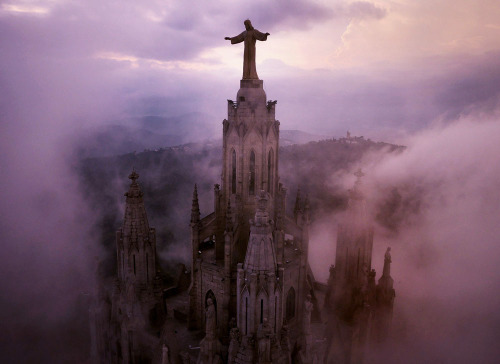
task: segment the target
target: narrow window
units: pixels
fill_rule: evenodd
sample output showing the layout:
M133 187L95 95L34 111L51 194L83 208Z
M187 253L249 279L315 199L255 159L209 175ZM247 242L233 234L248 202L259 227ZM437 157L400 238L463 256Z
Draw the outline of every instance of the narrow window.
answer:
M268 154L268 184L267 189L269 193L272 193L273 188L273 158L274 158L273 154L273 150L271 149Z
M136 264L135 253L133 256L133 261L134 275L136 275Z
M262 325L263 321L263 299L261 299L260 312L260 322Z
M149 282L149 268L148 255L146 252L146 268L147 282Z
M232 162L231 169L232 167L231 182L231 190L232 194L235 194L236 192L236 153L233 149L232 154Z
M245 335L249 334L248 333L248 329L247 331L248 325L248 297L246 297L245 300Z
M277 303L278 305L277 300L277 296L275 296L274 314L274 330L275 334L277 330Z
M252 151L250 155L249 171L250 175L249 186L249 193L250 195L254 195L255 193L255 153Z

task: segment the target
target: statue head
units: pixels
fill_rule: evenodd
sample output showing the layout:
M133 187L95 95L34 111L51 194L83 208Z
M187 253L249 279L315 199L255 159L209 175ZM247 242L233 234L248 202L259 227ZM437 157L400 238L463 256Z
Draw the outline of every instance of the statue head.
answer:
M253 30L254 29L252 25L250 20L248 19L244 21L244 24L247 31Z
M211 298L208 298L207 301L207 306L209 306L213 305L213 302Z

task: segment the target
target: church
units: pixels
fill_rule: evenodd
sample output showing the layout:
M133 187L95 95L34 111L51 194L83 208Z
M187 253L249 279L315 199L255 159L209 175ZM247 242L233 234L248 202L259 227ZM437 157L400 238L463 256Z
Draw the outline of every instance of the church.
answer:
M123 224L116 234L116 277L106 280L100 279L90 313L92 346L91 359L93 363L272 363L362 363L367 349L388 337L395 293L390 272L390 248L386 252L383 276L375 284L375 272L371 267L373 228L367 215L361 181L362 171L357 172L358 180L351 191L345 220L339 228L336 259L330 270L330 280L325 284L316 281L308 261L310 216L308 199L297 192L293 215L287 216L286 198L287 190L279 181L279 141L280 123L275 117L276 101L268 100L255 66L255 40L265 41L270 34L258 32L247 19L244 32L235 37L226 37L232 44L244 42L243 76L235 100L227 100L227 118L223 122L221 182L213 187L213 212L201 217L198 199L199 190L194 186L189 227L191 231L191 266L180 277L176 287L166 287L162 279L156 252L156 230L149 225L137 171L130 174L131 185L127 194Z

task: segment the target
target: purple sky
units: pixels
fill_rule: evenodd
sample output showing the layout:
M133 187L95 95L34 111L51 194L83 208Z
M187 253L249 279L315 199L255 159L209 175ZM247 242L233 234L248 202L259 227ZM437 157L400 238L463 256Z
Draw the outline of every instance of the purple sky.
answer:
M420 344L438 362L440 344L456 361L480 357L485 363L499 354L492 339L499 336L500 233L498 182L500 178L499 147L500 77L500 6L497 1L444 0L354 1L255 0L250 2L212 1L5 0L0 2L0 168L2 174L0 231L3 262L0 275L3 313L19 330L33 320L51 328L66 320L89 289L93 257L100 254L96 237L86 229L95 219L77 188L72 169L79 131L150 111L139 107L152 99L161 101L163 116L175 117L192 111L214 115L214 138L219 136L227 100L235 97L241 75L242 44L231 46L223 37L236 35L243 30L243 20L249 17L256 28L272 36L257 45L257 69L269 99L278 99L277 115L282 127L342 137L349 129L353 134L408 145L408 152L396 158L374 157L365 161L368 183L374 198L383 198L385 190L394 185L413 185L425 191L422 211L410 217L398 237L379 230L378 260L386 242L392 245L401 328L415 335L410 351ZM316 241L332 246L324 230L318 223ZM352 176L332 176L332 183L352 184ZM436 321L442 324L434 335L424 335ZM417 322L412 316L417 305L423 318Z

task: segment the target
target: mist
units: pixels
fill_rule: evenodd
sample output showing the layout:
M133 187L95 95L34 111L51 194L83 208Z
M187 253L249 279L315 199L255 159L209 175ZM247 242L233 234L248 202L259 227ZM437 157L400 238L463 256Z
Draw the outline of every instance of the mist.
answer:
M499 114L500 87L498 6L492 0L470 5L467 1L442 2L434 9L426 2L399 1L397 8L391 1L313 2L258 1L240 7L229 1L195 4L150 2L68 1L19 0L0 3L0 170L3 176L0 191L0 240L2 244L0 271L0 353L9 362L84 362L89 359L88 303L95 283L96 259L113 260L114 248L102 244L104 234L112 236L123 215L124 195L128 188L127 175L134 166L140 175L139 184L150 191L165 189L169 165L160 161L162 169L150 174L141 172L148 166L134 164L134 157L123 161L123 166L107 165L102 174L106 183L99 188L113 196L105 210L93 204L96 193L80 176L81 157L116 154L94 136L110 126L130 127L130 121L151 116L174 122L178 129L155 129L155 149L163 136L182 135L187 141L220 138L228 100L234 98L240 85L242 47L227 45L223 38L243 31L243 20L249 17L258 29L272 33L268 41L259 43L257 65L268 99L278 99L277 114L282 129L294 129L340 137L346 132L407 146L403 153L374 153L365 157L361 163L317 182L336 195L354 185L353 171L361 166L366 174L364 182L376 229L373 264L380 276L386 246L392 247L396 299L393 325L395 345L373 356L390 353L392 362L494 362L500 355L496 341L500 334L499 254ZM187 262L185 241L193 185L197 182L202 215L211 211L213 183L219 183L220 167L213 156L202 159L203 149L192 154L199 159L167 182L180 184L177 195L171 195L169 211L158 212L154 194L144 196L151 226L168 230L158 239L161 259L166 263ZM317 278L325 281L329 266L335 259L336 224L342 219L341 210L324 214L315 211L311 234L311 257ZM293 164L283 167L282 175L292 176L285 183L291 199L301 182L293 176ZM130 153L139 148L118 134L116 142ZM113 216L111 229L103 230L103 216ZM203 115L203 127L191 120L184 115ZM196 181L189 172L195 169L205 177Z
M382 270L384 250L392 246L392 262L391 274L395 282L396 296L393 320L393 342L379 353L372 353L374 362L386 362L387 356L395 363L447 362L462 363L495 363L500 353L495 341L500 331L500 293L497 288L500 284L500 271L497 266L500 256L500 226L498 182L500 178L500 166L498 162L500 124L497 119L480 120L480 117L467 117L455 121L449 125L441 123L407 140L407 150L398 154L379 154L368 156L361 164L366 174L363 184L375 227L373 266L379 279ZM329 264L334 264L335 230L330 224L339 222L341 214L319 220L312 228L310 249L312 265L325 282ZM345 175L341 182L349 188L354 184L353 175ZM328 254L330 259L323 258Z

